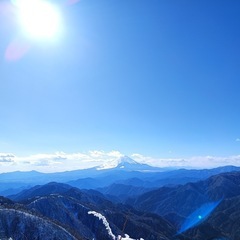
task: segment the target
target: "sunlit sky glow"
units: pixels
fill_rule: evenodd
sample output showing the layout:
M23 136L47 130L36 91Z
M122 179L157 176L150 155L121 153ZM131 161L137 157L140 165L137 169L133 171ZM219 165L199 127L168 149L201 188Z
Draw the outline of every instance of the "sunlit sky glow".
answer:
M223 0L179 1L175 0L161 1L116 0L48 1L60 10L61 19L64 23L64 32L57 42L33 40L25 35L14 5L10 0L0 2L0 82L1 86L0 103L0 152L16 156L17 160L41 154L53 155L57 152L72 154L101 150L105 152L118 151L123 155L139 154L145 158L141 160L160 165L170 165L179 160L176 165L209 167L231 163L239 166L240 134L239 94L240 58L239 42L240 38L240 2ZM21 165L21 169L29 169L34 167L30 165ZM69 166L74 166L75 160L69 160ZM42 20L36 24L44 23L46 19Z
M45 0L18 0L14 2L18 9L18 19L24 33L28 37L36 39L50 39L56 37L60 31L61 25L61 19L60 10L55 6L49 2Z

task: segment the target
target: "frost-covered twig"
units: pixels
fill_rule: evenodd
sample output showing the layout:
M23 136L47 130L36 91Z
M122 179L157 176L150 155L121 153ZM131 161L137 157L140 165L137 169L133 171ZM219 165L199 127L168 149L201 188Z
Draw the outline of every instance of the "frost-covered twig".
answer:
M109 224L105 217L106 216L104 216L101 214L94 211L89 211L88 214L91 215L91 214L100 219L100 221L101 219L103 223L106 228L106 230L107 230L110 237L112 237L113 240L117 239L115 238L117 237L113 234Z

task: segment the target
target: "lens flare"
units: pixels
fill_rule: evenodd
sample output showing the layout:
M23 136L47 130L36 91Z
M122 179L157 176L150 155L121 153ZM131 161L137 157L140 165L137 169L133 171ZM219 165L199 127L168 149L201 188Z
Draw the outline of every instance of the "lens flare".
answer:
M196 226L204 221L213 211L219 204L222 200L220 200L216 202L209 202L205 204L204 204L199 208L193 212L190 216L188 216L186 220L182 225L178 233L178 234L182 233L191 228Z
M26 42L18 40L12 40L7 47L6 51L5 52L5 59L10 62L19 60L20 59L29 51L30 47L30 45Z

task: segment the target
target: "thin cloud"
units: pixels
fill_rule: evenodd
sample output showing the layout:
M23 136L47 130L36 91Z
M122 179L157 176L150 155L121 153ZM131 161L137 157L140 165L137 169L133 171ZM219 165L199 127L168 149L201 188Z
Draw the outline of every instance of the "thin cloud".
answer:
M5 168L1 167L0 171L3 172L20 170L21 171L26 171L35 170L43 172L54 172L69 171L79 169L84 169L92 167L101 166L103 165L111 167L113 162L117 162L119 158L123 156L120 152L115 150L107 152L95 150L84 153L79 152L75 153L56 152L54 153L42 153L21 157L10 154L2 153L0 156L0 162L13 162L12 166L5 166Z
M156 158L148 156L144 156L140 154L132 154L131 156L134 160L155 166L162 167L168 167L199 168L214 168L216 167L229 165L240 166L240 155L230 156L226 157L212 156L195 156L187 158Z
M10 163L14 162L14 160L15 156L12 154L4 153L0 153L0 162L3 163Z

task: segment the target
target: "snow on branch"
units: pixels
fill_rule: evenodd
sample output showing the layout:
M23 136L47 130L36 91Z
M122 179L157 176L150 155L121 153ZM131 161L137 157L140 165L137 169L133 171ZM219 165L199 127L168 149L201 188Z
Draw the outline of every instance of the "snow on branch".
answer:
M106 230L107 230L110 237L112 237L113 240L117 239L115 238L117 237L113 234L109 224L105 217L106 216L104 216L101 214L94 211L89 211L88 214L91 215L91 214L98 218L100 219L98 220L102 220L103 223L106 228Z

